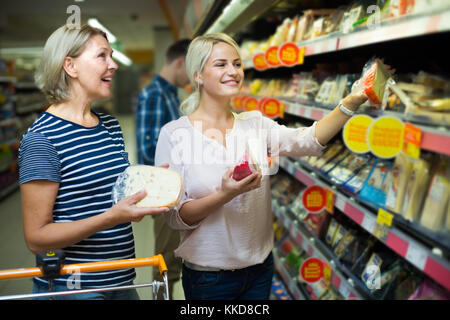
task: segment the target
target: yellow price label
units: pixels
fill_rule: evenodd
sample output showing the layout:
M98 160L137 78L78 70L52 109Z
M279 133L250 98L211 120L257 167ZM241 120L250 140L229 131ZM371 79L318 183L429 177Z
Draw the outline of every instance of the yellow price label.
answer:
M392 221L394 216L390 213L385 210L380 208L378 211L378 213L376 221L381 225L383 225L389 227L392 225Z
M357 115L349 119L345 125L343 129L343 140L348 149L355 153L365 153L370 151L369 145L367 141L367 134L369 126L372 124L373 120L374 119L367 115Z
M402 121L394 117L388 116L384 116L373 121L368 130L367 141L371 151L376 157L387 159L395 157L403 148L404 130L404 125Z
M325 210L331 214L335 213L334 212L335 196L335 195L333 191L329 189L325 189L326 199Z

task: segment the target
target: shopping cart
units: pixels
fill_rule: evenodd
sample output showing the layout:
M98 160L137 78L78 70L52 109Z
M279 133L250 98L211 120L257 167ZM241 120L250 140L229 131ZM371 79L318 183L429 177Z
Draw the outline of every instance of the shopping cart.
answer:
M0 300L7 300L37 298L42 297L51 297L66 295L131 289L135 288L152 287L154 300L161 288L164 290L162 296L164 300L169 300L168 278L167 274L168 270L162 255L160 254L151 257L130 259L99 262L75 264L68 264L64 265L64 253L60 250L48 250L37 255L37 263L38 267L3 270L0 270L0 280L16 279L34 277L43 277L49 281L49 293L24 294L0 296ZM103 271L143 267L147 266L158 267L163 279L163 282L154 280L150 283L102 288L72 290L56 292L51 292L52 288L52 280L56 278L60 275L64 275L78 273Z

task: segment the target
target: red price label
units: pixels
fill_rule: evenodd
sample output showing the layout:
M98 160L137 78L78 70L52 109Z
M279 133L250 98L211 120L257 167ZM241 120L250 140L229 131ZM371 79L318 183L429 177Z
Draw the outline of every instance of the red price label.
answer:
M277 117L282 115L282 109L283 104L278 100L273 98L262 98L260 104L260 109L263 114L268 117L273 118Z
M244 110L246 111L250 111L259 110L258 105L258 101L256 98L252 97L247 97L244 102Z
M302 197L302 201L305 208L308 212L315 213L322 211L325 208L326 204L326 200L327 198L325 190L321 187L316 185L315 185L308 187L304 192Z
M276 67L280 65L280 62L278 56L278 46L272 46L268 48L265 54L265 59L268 65L272 67Z
M300 273L301 277L305 282L312 283L319 281L323 276L323 271L324 267L323 263L320 259L316 258L307 258L302 264L300 268Z
M232 101L232 105L235 110L241 110L241 101L243 97L243 96L238 95L240 96L237 96L233 97Z
M295 43L288 42L290 43L285 43L281 46L279 48L278 53L279 61L285 66L293 66L297 64L299 59L299 49Z
M268 68L268 66L265 57L265 53L263 52L259 52L261 53L256 53L253 57L253 63L254 67L258 70L264 70Z

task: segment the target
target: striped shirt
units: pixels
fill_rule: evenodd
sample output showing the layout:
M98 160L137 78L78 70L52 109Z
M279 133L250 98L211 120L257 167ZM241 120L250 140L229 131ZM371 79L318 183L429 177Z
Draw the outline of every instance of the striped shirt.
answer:
M179 101L177 88L159 75L155 75L153 80L147 87L143 89L139 97L139 100L136 118L136 129L138 156L138 164L154 165L154 159L157 142L161 128L170 121L178 119L180 115L179 110Z
M98 125L93 127L85 127L45 112L43 112L23 136L19 151L20 184L35 180L48 180L60 183L53 209L53 222L60 223L75 221L91 217L104 212L112 206L111 191L118 175L126 169L129 164L124 147L124 141L119 123L114 117L104 114L93 113L100 119ZM131 223L125 223L96 233L84 240L63 249L66 256L66 264L135 258L134 241ZM70 282L72 287L104 287L120 285L132 281L135 277L135 269L124 269L105 272L85 273L61 276L53 281L57 284L66 285ZM34 280L41 285L47 286L47 282L39 277Z

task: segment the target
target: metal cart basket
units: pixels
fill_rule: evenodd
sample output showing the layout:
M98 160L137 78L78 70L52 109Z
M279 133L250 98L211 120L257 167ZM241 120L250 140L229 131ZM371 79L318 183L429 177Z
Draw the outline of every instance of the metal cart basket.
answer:
M25 299L43 297L52 297L56 296L119 290L147 287L151 286L153 290L153 296L156 300L159 289L162 288L163 292L162 296L164 300L169 300L169 292L167 272L168 270L162 255L160 254L151 257L130 259L109 261L61 265L61 259L51 259L57 256L53 250L49 250L40 254L40 260L38 254L38 267L2 270L0 270L0 280L16 279L34 277L45 277L49 282L49 293L24 294L0 296L0 300ZM164 281L152 281L152 283L100 288L73 290L54 292L50 292L52 287L52 280L60 275L89 272L93 272L132 268L143 267L147 266L158 267Z

